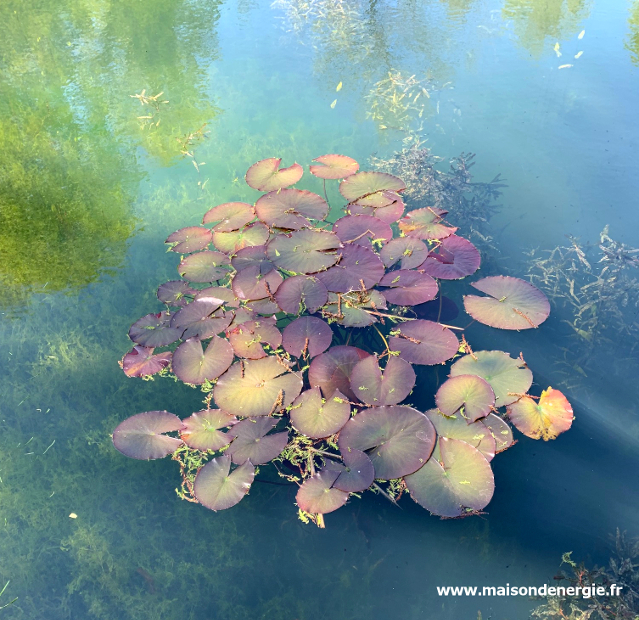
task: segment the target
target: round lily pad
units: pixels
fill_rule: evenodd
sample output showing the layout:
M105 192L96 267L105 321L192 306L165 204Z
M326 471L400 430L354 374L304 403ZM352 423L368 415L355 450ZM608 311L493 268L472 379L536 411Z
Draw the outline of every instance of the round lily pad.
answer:
M527 436L533 439L542 439L546 441L553 439L570 428L574 417L572 407L562 392L551 387L543 391L538 403L527 395L508 406L507 411L509 418L517 429Z
M128 334L130 339L137 344L147 347L155 347L166 346L175 342L180 338L184 330L180 328L172 328L169 324L169 315L165 312L154 314L149 314L136 321L131 327Z
M236 416L247 417L266 416L285 408L292 403L302 390L302 378L297 374L291 372L285 362L273 356L268 356L257 360L248 360L235 363L218 381L214 389L214 398L217 405L222 409Z
M433 425L424 414L410 407L396 405L366 409L351 418L340 432L338 443L340 451L343 455L350 449L365 451L373 463L376 478L386 480L398 478L414 472L422 466L429 458L435 445L436 435Z
M332 266L338 261L337 249L341 246L338 236L331 232L318 230L303 229L286 235L281 234L273 238L267 246L267 255L272 262L279 267L295 273L314 273Z
M204 215L203 224L215 224L213 228L214 232L230 232L239 230L255 218L255 213L252 205L241 202L231 202L222 204L212 208Z
M183 228L173 233L164 242L171 245L171 251L182 253L191 253L206 248L212 240L212 236L211 231L207 228L195 226Z
M376 313L381 309L386 309L386 300L383 295L376 290L370 290L365 293L355 292L341 295L341 301L335 293L329 293L329 297L327 305L323 309L323 316L332 319L340 325L347 327L365 327L378 321L376 316L369 311Z
M261 265L254 264L247 267L236 273L232 282L232 289L236 297L243 300L254 300L266 298L274 294L277 290L283 281L283 278L277 270L273 269L264 274Z
M389 224L396 222L401 218L404 212L405 205L400 195L394 192L388 191L382 191L359 199L348 205L348 212L352 215L369 215L374 216Z
M487 325L502 329L518 330L536 328L547 318L550 312L550 306L548 300L542 291L526 281L517 278L506 276L491 276L475 282L471 285L490 296L484 297L470 295L464 296L464 305L467 313L476 320Z
M384 264L388 269L401 260L401 270L407 270L412 269L422 264L426 259L429 253L429 249L421 240L411 237L399 237L392 240L383 247L380 252L380 256Z
M237 423L237 419L233 416L219 409L207 409L195 413L182 421L184 427L180 433L180 437L189 447L203 451L215 451L219 450L230 443L233 437L230 435L221 431L220 429L230 427Z
M248 185L254 189L265 192L269 192L291 186L298 182L301 178L303 174L303 169L301 165L295 163L289 167L280 169L281 158L269 158L258 162L252 165L248 170L245 178Z
M271 316L280 312L280 309L276 302L269 298L263 298L265 299L254 300L247 302L246 309L249 309L255 313L260 315L267 316Z
M388 287L390 288L380 290L388 302L398 305L407 306L412 306L427 302L435 298L438 292L438 284L431 276L414 271L404 270L387 272L379 282L379 287Z
M244 322L228 332L227 336L235 354L239 357L250 359L258 359L268 356L264 350L263 344L267 345L273 350L277 349L282 342L282 334L276 326L275 319L264 318L251 321Z
M389 357L385 367L383 373L375 356L369 356L359 361L353 369L350 381L351 389L358 399L367 404L376 406L395 405L404 400L410 393L415 384L416 376L411 364L400 358L393 356Z
M336 154L327 154L312 160L320 163L309 167L311 174L317 177L328 180L343 179L357 172L360 166L357 161L347 156Z
M356 347L339 345L332 348L316 357L311 363L308 376L309 382L312 387L320 387L323 394L327 397L331 395L337 390L343 394L350 400L356 400L356 396L350 388L350 376L355 365L363 358L369 356L368 353Z
M150 411L137 414L128 418L118 425L113 433L113 443L116 449L128 457L143 460L157 459L162 458L172 453L183 444L182 440L164 435L164 433L182 430L182 421L175 415L166 411Z
M488 415L495 405L495 396L490 384L477 375L457 375L450 378L440 386L435 396L436 404L439 410L446 416L458 415L470 423Z
M172 365L173 371L178 378L185 383L197 385L215 379L224 373L232 363L234 356L233 350L229 342L215 335L211 340L205 351L203 351L201 342L196 339L189 339L178 346L173 355Z
M459 341L453 332L449 329L436 322L421 320L415 320L400 325L397 329L398 335L389 338L389 346L392 351L398 351L401 358L411 363L427 365L441 364L450 359L457 353L459 346Z
M329 207L325 200L317 194L306 190L292 189L284 189L277 191L272 191L258 199L255 205L255 210L259 219L269 227L296 230L310 226L309 218L317 220L324 220L328 213Z
M472 514L485 508L492 498L494 490L494 477L489 463L477 449L464 441L442 437L438 442L440 456L439 460L432 458L418 471L404 478L412 498L419 504L433 514L444 517L458 517Z
M311 313L315 312L320 308L325 305L328 299L328 291L322 282L315 276L293 276L285 280L280 286L275 294L275 298L280 308L285 312L289 314L298 314L302 312L304 307Z
M215 251L205 250L188 256L182 260L178 267L178 271L180 275L191 282L201 283L208 282L212 282L223 278L229 275L228 266L230 262L228 257L223 253Z
M216 312L221 304L221 300L213 298L204 298L193 301L171 317L171 326L177 328L183 329L182 339L186 340L190 338L206 339L222 332L227 328L233 319L233 315L222 311Z
M439 437L445 437L465 441L480 451L489 462L494 458L496 451L496 442L492 434L488 428L479 421L468 424L466 420L459 415L446 416L436 409L424 412L434 426Z
M441 240L453 234L458 229L449 227L441 223L443 217L448 212L434 207L428 207L412 211L399 221L399 229L407 236L425 240Z
M260 274L265 275L276 268L266 255L266 245L260 245L258 246L249 246L240 250L232 257L231 262L232 266L239 272L248 267L259 266L259 270Z
M182 280L173 280L160 285L157 292L157 296L160 301L168 305L177 307L186 305L188 302L187 296L195 295L197 291L190 286L189 283Z
M346 423L349 419L351 410L347 398L337 390L327 399L323 399L319 386L302 392L293 403L290 412L291 424L301 433L312 438L325 438L337 433Z
M202 467L196 476L193 489L196 499L205 507L215 511L229 508L239 503L248 492L254 479L255 471L253 464L249 461L238 467L230 473L231 458L224 454L212 460Z
M369 249L358 245L347 245L338 252L340 256L339 263L327 270L317 273L317 277L326 287L330 292L343 293L355 290L366 290L371 288L381 280L385 272L383 264L376 253Z
M307 357L312 358L324 352L330 345L332 341L333 333L329 325L324 321L316 317L304 316L296 319L284 328L282 343L286 351L290 354L296 357Z
M150 347L136 346L122 358L122 368L125 374L130 377L144 377L151 376L159 372L171 363L172 352L164 352L157 354L153 354L154 348Z
M472 374L480 377L489 383L495 395L495 407L501 407L511 404L519 399L521 395L526 393L532 384L532 373L521 359L515 359L503 351L480 351L470 355L463 356L450 367L450 377Z
M393 232L388 223L378 218L367 215L348 215L337 220L333 226L333 230L344 244L356 244L369 248L373 247L372 241L377 241L385 243L393 238Z
M432 276L439 279L450 280L460 279L473 274L478 270L481 262L480 253L470 241L456 235L451 235L441 240L439 246L424 260L419 269Z
M513 436L512 430L508 424L500 417L492 413L486 417L481 419L480 422L491 432L496 443L496 453L499 453L511 447L515 442Z
M231 429L227 434L235 438L226 452L236 464L242 464L248 460L255 465L265 464L279 456L288 443L288 431L269 434L278 424L278 420L269 416L265 416L257 419L246 419L240 422Z
M324 469L305 481L300 487L296 496L296 501L300 509L311 514L325 514L336 510L343 506L348 500L349 494L336 488L331 487L340 474L338 471Z
M369 488L374 481L375 475L375 470L372 461L364 452L354 449L350 449L342 454L344 464L338 477L333 484L333 487L348 493L356 493L364 491Z
M227 254L236 252L247 247L264 245L268 241L270 234L269 228L260 222L256 222L237 231L227 232L214 232L213 237L213 244L222 252Z
M393 175L381 172L368 171L357 173L346 178L340 183L339 190L343 197L351 202L381 191L388 190L395 192L402 192L405 188L404 182L399 178Z

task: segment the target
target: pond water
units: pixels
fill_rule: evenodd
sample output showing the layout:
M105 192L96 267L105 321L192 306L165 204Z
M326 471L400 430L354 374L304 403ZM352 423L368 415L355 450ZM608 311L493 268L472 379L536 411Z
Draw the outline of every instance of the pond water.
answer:
M159 284L175 277L176 255L166 253L164 238L179 227L198 224L207 208L226 201L253 199L242 178L251 163L273 156L306 164L322 153L345 153L369 167L371 157L386 159L417 141L441 158L440 171L462 153L476 153L473 181L489 182L499 173L507 185L493 203L501 208L481 228L493 247L485 269L525 278L533 259L576 236L597 246L601 229L629 247L639 247L639 124L639 3L622 0L277 0L198 1L4 0L0 6L0 265L2 329L0 423L0 586L10 579L0 605L19 598L0 613L5 619L100 620L391 618L446 620L524 620L539 602L525 597L439 597L436 586L550 584L565 551L589 564L605 563L610 555L609 535L617 528L639 536L639 411L634 328L617 334L611 318L606 339L590 348L591 338L573 334L574 308L562 298L553 299L553 316L538 330L505 333L473 324L467 336L474 347L523 352L540 386L559 386L573 402L576 418L572 430L553 442L535 442L519 435L519 444L495 460L496 493L484 516L440 521L405 497L398 508L370 493L327 517L324 531L297 521L294 486L255 483L248 498L232 510L216 513L178 499L179 472L172 461L136 462L114 451L109 435L118 423L138 411L166 409L184 417L200 408L200 392L168 380L144 381L125 377L116 363L129 348L128 326L141 315L160 309L154 293ZM627 326L635 324L637 297L634 291L622 312ZM140 105L140 97L160 94L156 104Z

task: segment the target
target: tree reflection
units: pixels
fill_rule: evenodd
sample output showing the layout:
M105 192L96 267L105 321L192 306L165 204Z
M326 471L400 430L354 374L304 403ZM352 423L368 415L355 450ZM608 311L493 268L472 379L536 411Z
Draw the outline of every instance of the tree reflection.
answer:
M139 147L163 165L169 165L181 151L179 137L193 131L218 113L205 91L205 74L208 63L218 55L215 34L219 2L195 4L186 0L157 0L152 6L138 0L118 4L103 0L30 1L10 0L0 3L4 35L0 40L0 78L4 84L0 110L0 281L3 291L0 304L6 309L24 303L33 291L74 291L121 264L134 226L132 207L144 172L139 157ZM162 90L170 101L161 111L161 123L152 128L138 118L141 108L128 97L144 88Z
M631 59L634 64L639 65L639 0L635 0L630 10L629 24L630 30L630 34L625 45L631 54Z

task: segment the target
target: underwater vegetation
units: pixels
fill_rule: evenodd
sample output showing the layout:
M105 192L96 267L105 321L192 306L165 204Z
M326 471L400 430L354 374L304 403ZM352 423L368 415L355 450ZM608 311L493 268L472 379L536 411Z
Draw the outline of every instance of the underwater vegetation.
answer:
M405 181L391 173L360 171L358 162L344 155L323 155L310 164L310 173L322 182L324 195L291 187L301 180L305 169L297 163L282 169L279 157L252 164L245 176L248 185L262 194L254 203L228 202L207 210L201 225L182 228L166 238L171 250L182 257L177 269L181 279L162 283L156 294L165 309L142 317L128 330L135 347L120 360L127 377L169 376L203 391L205 408L184 419L164 410L144 411L125 420L113 431L113 444L125 455L142 461L170 456L179 464L182 480L179 496L216 511L234 507L248 492L260 467L272 461L280 476L299 485L296 498L300 518L324 527L324 516L370 488L395 503L405 491L432 514L451 519L479 513L491 501L495 483L489 461L515 443L509 422L529 438L550 440L571 427L573 410L562 393L549 387L538 398L527 393L533 377L522 357L515 359L503 351L473 351L463 335L463 328L419 318L413 308L440 298L440 281L463 279L477 272L481 261L478 249L445 220L446 210L431 206L404 212ZM537 287L515 277L489 276L471 283L482 295L465 295L464 308L474 320L499 329L520 330L538 327L549 316L549 301ZM435 367L452 360L450 374L433 395L436 407L423 413L410 405L418 367ZM345 203L340 218L331 222L325 181L340 180L339 192Z
M562 564L568 567L565 571L561 571L554 577L557 586L604 587L608 594L612 585L621 586L617 596L601 596L594 591L590 599L580 596L556 596L548 597L546 602L532 611L531 619L560 620L635 620L639 615L639 574L637 561L639 557L639 538L629 539L617 529L616 535L612 537L615 547L615 555L610 558L608 566L588 568L582 563L578 564L571 558L571 551L562 555Z
M531 282L544 291L554 305L572 318L561 321L568 327L574 343L564 350L565 363L584 377L595 368L597 356L604 350L614 351L614 362L625 366L636 363L636 349L639 332L639 282L636 277L639 269L639 249L632 248L612 239L607 225L600 234L599 244L582 244L578 238L568 236L569 244L540 252L532 249L528 276Z

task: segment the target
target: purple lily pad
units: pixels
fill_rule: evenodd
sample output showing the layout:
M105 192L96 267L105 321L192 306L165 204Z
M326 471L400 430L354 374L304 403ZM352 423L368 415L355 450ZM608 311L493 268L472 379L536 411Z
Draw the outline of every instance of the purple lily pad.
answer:
M269 228L260 222L256 222L237 231L227 232L214 232L213 237L213 244L222 252L228 254L236 252L247 247L264 245L268 241L270 234Z
M515 442L513 436L512 430L505 420L491 412L487 417L481 419L480 422L491 432L496 443L496 453L499 453L511 447Z
M158 373L171 363L172 352L164 352L153 355L154 348L150 347L135 346L132 350L123 357L121 364L124 373L129 377L144 377L151 376Z
M333 231L340 239L345 244L356 244L371 249L373 246L373 241L380 241L384 244L393 238L393 232L389 225L381 219L367 215L348 215L337 220L333 226Z
M381 291L388 302L398 305L405 306L412 306L424 303L433 299L437 296L438 290L438 284L431 276L414 271L404 270L387 272L379 282L379 286L390 287Z
M433 207L424 208L412 211L399 221L399 229L407 236L425 240L441 240L455 233L457 228L449 227L441 223L442 219L446 215L446 211Z
M448 379L439 388L435 396L436 404L439 410L446 416L458 415L470 423L487 416L495 406L495 396L490 384L477 375L458 375Z
M341 257L336 265L325 271L318 273L317 277L326 287L330 292L343 293L354 290L367 290L376 285L384 275L384 266L376 253L369 249L358 245L347 245L338 253Z
M357 161L347 156L336 154L327 154L312 160L320 163L317 165L310 165L309 170L315 176L327 180L343 179L357 172L360 166Z
M181 229L173 233L166 239L165 243L171 244L171 251L179 253L189 253L205 249L212 240L212 236L211 231L207 228L194 226Z
M301 313L304 307L311 313L315 312L320 308L325 305L328 299L328 291L322 282L316 276L293 276L285 280L280 286L275 294L275 298L281 310L289 314L297 314Z
M386 191L382 191L360 199L348 205L348 212L352 215L368 215L373 216L389 224L396 222L401 218L404 212L405 205L400 195L394 192Z
M238 251L231 260L232 266L239 272L248 267L259 266L261 275L265 275L276 268L266 255L266 245L259 246L249 246Z
M181 430L183 426L181 420L173 414L166 411L150 411L134 415L125 420L117 426L113 433L113 443L115 448L128 457L143 460L147 460L163 458L172 453L183 444L183 440L164 435L164 433Z
M267 246L267 255L274 264L281 268L294 273L313 273L330 267L336 263L339 257L336 251L341 246L338 236L331 232L318 230L303 229L286 235L281 234L273 238Z
M332 512L343 506L348 500L349 494L336 488L331 487L340 474L334 470L324 469L305 481L300 487L296 496L296 502L300 509L311 514L324 514Z
M357 173L346 178L340 183L339 190L343 197L350 202L352 202L382 191L402 192L405 188L404 182L399 178L393 175L381 172L371 171Z
M235 363L218 381L214 389L214 399L218 406L231 414L242 417L266 416L284 409L290 405L300 393L303 385L302 378L298 374L291 372L287 364L274 356L268 356L257 360L247 360Z
M179 328L184 330L182 339L196 338L201 340L209 338L222 332L229 326L233 318L232 313L225 313L221 310L217 311L221 304L221 300L210 298L203 298L192 302L171 317L171 327Z
M459 346L459 341L451 330L435 322L420 320L416 320L401 325L397 329L399 335L389 338L389 346L392 351L398 351L400 356L408 362L416 364L429 365L441 364L450 359L457 353Z
M178 271L181 276L192 282L200 283L211 282L221 279L229 275L228 266L230 261L226 255L215 251L205 250L188 256L182 260L178 267Z
M251 265L236 273L233 279L232 285L232 289L237 298L244 300L257 300L272 296L277 290L284 280L280 273L276 269L271 270L265 274L261 273L261 265Z
M266 464L281 454L288 442L288 431L271 434L267 434L277 426L279 420L266 416L256 419L247 419L240 422L231 429L227 434L235 438L226 452L232 459L234 463L239 464L249 461L255 465Z
M309 218L317 220L324 220L328 213L329 207L325 200L315 193L306 190L290 189L283 189L278 191L273 191L261 197L255 204L255 210L258 218L271 228L277 228L295 230L310 226Z
M280 168L281 158L269 158L258 162L252 165L248 170L245 178L248 185L254 189L265 192L269 192L291 186L298 182L301 178L303 174L303 170L302 166L296 163L287 168Z
M350 388L350 376L355 365L362 359L370 355L366 352L353 346L335 346L315 358L310 366L308 377L311 387L320 387L324 395L328 397L338 390L350 400L356 401L356 396Z
M468 240L453 234L441 240L440 245L425 260L419 269L436 278L447 280L460 279L473 274L478 270L481 262L480 254L476 247Z
M189 301L184 297L196 295L197 291L190 286L189 283L182 280L173 280L160 285L157 292L157 296L160 301L171 306L185 306Z
M329 325L323 320L316 317L304 316L296 319L284 328L282 342L285 350L290 354L296 357L307 357L312 358L322 353L329 348L332 341L333 333Z
M338 477L333 484L333 487L348 493L358 493L364 491L369 488L374 481L375 476L375 472L373 464L370 458L364 452L354 449L350 449L342 454L344 464Z
M178 346L173 355L172 365L173 371L178 378L185 383L197 385L215 379L224 373L230 366L234 357L233 350L229 342L214 335L205 351L203 351L201 342L196 339L189 339Z
M177 329L169 326L169 315L165 312L154 314L149 314L136 321L131 327L128 334L130 339L137 344L148 347L155 347L166 346L175 342L181 337L184 329Z
M249 461L238 467L230 473L231 460L229 456L223 455L211 460L199 470L194 482L194 494L199 503L205 507L215 511L229 508L239 503L248 492L254 479L255 471L253 464Z
M412 269L422 264L427 258L429 253L429 249L421 240L411 237L401 237L393 239L381 249L380 256L384 264L388 269L401 260L401 270L407 270Z
M350 381L352 391L358 399L367 404L377 406L398 404L408 396L415 384L416 376L410 363L398 357L389 357L383 373L375 356L369 356L359 361L353 369Z
M237 423L237 418L219 409L208 409L194 413L189 417L182 421L184 427L180 434L181 439L190 447L202 451L217 451L226 446L232 441L233 437L219 429L231 427Z
M203 224L207 224L216 223L212 230L216 232L230 232L239 230L255 218L255 213L252 205L241 202L232 202L222 204L212 208L204 215Z
M319 387L315 387L301 393L293 403L290 412L291 424L301 433L312 438L325 438L337 433L346 423L350 417L351 409L346 397L337 390L327 399L323 399Z
M376 478L386 480L395 479L416 472L429 458L435 445L436 435L434 427L425 415L413 408L394 405L395 406L376 407L362 411L350 419L341 431L338 440L339 450L343 454L352 449L365 451L373 463Z
M277 349L282 342L282 335L276 325L276 320L264 318L243 323L228 332L228 339L233 348L236 356L251 359L258 359L268 356L264 350L263 344L266 344L273 350Z

